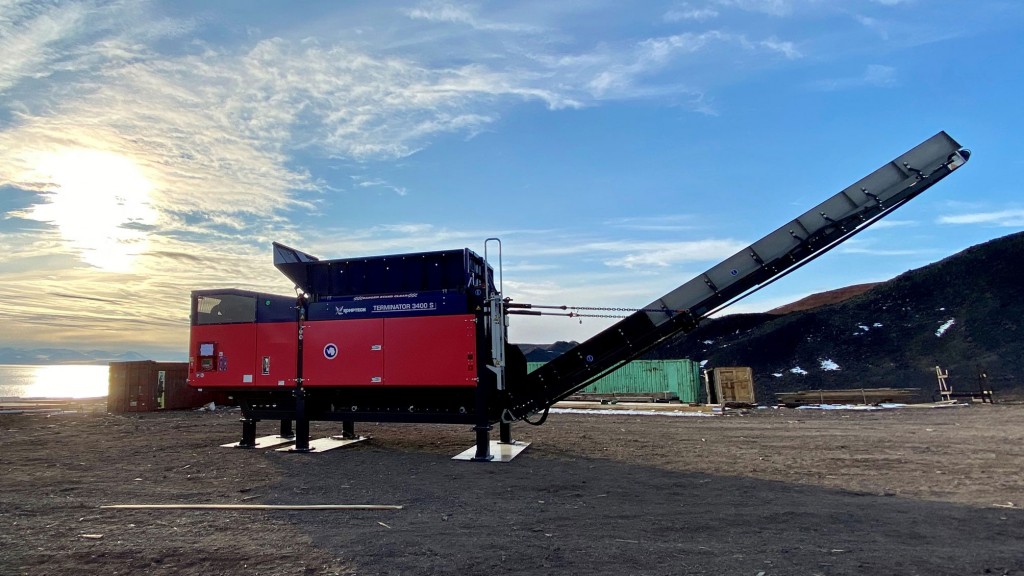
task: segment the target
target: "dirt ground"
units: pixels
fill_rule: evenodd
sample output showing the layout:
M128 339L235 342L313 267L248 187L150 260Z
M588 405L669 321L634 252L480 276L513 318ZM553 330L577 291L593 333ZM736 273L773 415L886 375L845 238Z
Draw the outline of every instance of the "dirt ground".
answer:
M1024 574L1024 405L993 405L945 409L908 409L879 412L831 412L771 409L713 417L689 417L553 414L543 427L515 426L514 437L534 444L509 464L457 462L449 458L472 443L472 434L463 426L357 424L357 432L373 436L368 443L314 455L218 448L239 436L238 411L120 414L0 415L0 574L374 575L483 574L789 575L882 574L916 575ZM126 503L401 504L399 511L147 511L99 509L100 505ZM340 425L314 423L314 437L340 432ZM275 433L275 423L263 422L259 434Z

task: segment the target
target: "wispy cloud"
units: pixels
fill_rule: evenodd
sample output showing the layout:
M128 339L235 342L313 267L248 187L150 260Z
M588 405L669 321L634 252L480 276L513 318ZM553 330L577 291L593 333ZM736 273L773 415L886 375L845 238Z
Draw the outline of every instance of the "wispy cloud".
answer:
M694 21L701 22L719 17L719 11L711 7L694 7L685 3L668 11L663 15L663 19L667 22Z
M810 87L815 90L826 91L835 91L862 88L886 88L894 86L898 83L897 69L890 66L873 64L867 66L863 73L857 76L837 78L822 80L811 83Z
M803 55L792 41L781 41L775 38L770 38L759 42L760 46L769 50L780 53L788 59L795 60L803 57Z
M0 127L0 184L38 193L35 203L15 215L52 225L72 253L77 252L97 270L125 270L158 246L149 230L186 243L246 237L248 246L266 238L268 230L287 230L284 211L309 209L330 188L292 160L297 151L357 160L398 158L414 153L434 135L453 132L473 134L495 118L473 109L493 107L494 99L539 100L553 107L572 105L565 97L522 81L522 76L473 65L430 68L400 57L375 55L344 44L325 45L268 38L239 49L194 43L179 54L159 54L145 44L188 32L194 24L131 13L129 32L114 25L121 14L82 3L48 7L18 3L9 6L1 25L4 53L18 56L0 63L0 91L11 90L12 123ZM61 88L25 98L21 95L43 75L61 73ZM358 180L356 188L382 188L402 197L408 190L377 177ZM163 253L185 253L194 247L164 249ZM124 260L123 266L110 262L114 255Z
M675 232L695 229L695 217L691 215L665 215L661 216L622 217L609 220L603 223L607 226L618 229L641 231L655 231L659 232L666 231Z
M530 294L585 295L602 301L647 300L654 289L632 282L638 276L674 288L679 267L701 268L744 247L738 240L688 235L683 243L655 239L658 232L692 231L686 217L625 218L608 221L604 231L507 229L417 222L341 227L333 221L311 230L302 221L350 198L410 203L421 197L416 182L374 168L415 161L440 140L473 138L501 127L509 109L524 103L549 111L592 107L639 98L705 114L717 114L716 88L746 74L745 61L762 67L818 54L815 42L792 36L788 20L828 10L814 0L710 0L643 9L655 28L616 27L614 33L592 33L621 14L607 4L531 3L515 11L499 3L436 2L355 9L344 3L317 9L353 25L327 27L289 19L288 24L217 21L218 4L187 17L168 17L160 1L97 1L39 2L0 0L0 189L19 191L0 224L0 317L9 331L53 343L123 341L127 329L134 340L182 348L187 334L187 293L190 288L226 286L283 292L292 289L269 262L267 246L276 239L328 258L474 245L493 234L513 239L506 254L511 281ZM827 89L892 85L897 71L876 65L857 78L833 80ZM566 272L556 284L541 276L552 271ZM59 283L61 290L40 291L47 283ZM365 9L374 17L355 23Z
M598 98L632 98L661 94L668 90L675 93L690 94L696 104L705 104L702 91L673 84L666 85L649 81L668 71L686 70L688 66L697 67L707 56L697 56L714 52L717 47L724 51L773 52L781 54L790 60L802 57L794 42L780 40L774 37L761 40L752 40L745 35L724 32L717 29L697 33L688 32L667 36L648 38L637 43L626 51L601 59L592 54L589 67L597 68L587 84L592 94ZM698 111L712 111L709 107Z
M356 186L360 188L372 189L375 188L388 190L400 196L404 196L408 193L405 187L394 185L382 179L367 179L357 176L352 176Z
M874 256L889 257L921 256L938 254L937 250L892 249L894 248L878 248L853 245L855 246L843 246L838 248L838 252L844 254L861 254Z
M976 224L1003 227L1017 227L1024 226L1024 209L1008 209L997 211L968 213L942 216L937 219L937 223L957 225Z
M747 243L726 239L702 239L676 242L639 240L631 238L620 239L596 238L591 234L570 230L542 230L520 229L495 230L463 228L455 230L426 223L403 223L360 228L323 228L305 231L301 240L305 244L296 247L319 257L333 257L448 248L459 243L475 244L489 236L498 236L506 241L505 257L508 262L519 262L519 271L551 269L553 261L570 257L572 261L602 262L610 271L617 268L637 268L642 266L667 267L690 263L713 263L746 247Z
M715 3L723 7L729 7L747 11L763 13L774 16L787 16L793 12L796 4L798 4L798 0L716 0Z
M187 339L188 295L181 282L197 287L233 286L267 290L269 286L286 293L289 288L270 264L264 250L254 250L241 237L232 242L222 241L202 247L159 235L150 239L154 249L138 262L139 267L129 273L113 272L97 274L95 268L77 261L72 255L66 255L63 262L57 262L51 249L44 246L2 253L0 272L4 279L0 301L0 315L8 328L19 334L19 344L28 347L47 345L76 347L85 342L94 347L121 346L130 338L133 348L183 349ZM201 260L201 265L180 260L180 254L190 254ZM60 244L56 232L46 234L49 242ZM25 244L16 241L17 246L38 244L40 240L25 239ZM39 275L40 268L49 270L49 274ZM46 286L59 286L58 290L48 291Z
M26 78L36 78L52 73L53 68L49 65L62 57L56 46L65 38L68 31L77 29L86 18L86 11L83 6L76 4L63 5L41 13L38 7L29 2L4 2L0 19L0 51L4 56L0 61L0 95Z
M558 269L557 265L549 263L547 264L535 263L523 260L525 261L507 262L504 266L504 271L511 274L520 273L541 272L545 272Z
M876 231L884 229L912 227L919 226L919 222L911 220L892 220L887 218L876 222L871 225L871 229Z
M883 40L888 40L890 36L891 23L887 21L863 14L855 13L850 15L861 25L866 29L878 35Z
M726 35L716 30L698 34L686 33L670 36L646 39L636 44L626 55L606 60L588 83L589 90L597 97L605 97L620 98L628 94L638 95L646 90L641 80L647 75L657 72L682 55L697 53L715 42L727 39Z
M931 246L924 248L909 248L895 247L890 243L884 242L871 238L855 238L846 241L834 250L840 254L855 255L869 255L873 257L918 257L940 255L942 252ZM873 229L877 230L876 226L872 225Z
M479 16L468 6L442 2L430 2L421 5L406 12L409 18L432 22L449 23L465 25L475 30L485 31L514 32L526 32L535 33L543 30L534 25L519 23L495 22L484 19Z
M806 0L707 0L703 2L683 2L670 9L663 15L663 19L668 22L693 21L703 21L718 18L724 12L729 10L756 13L779 17L789 16L795 12L801 4L806 4Z
M717 262L745 248L747 244L731 240L699 240L695 241L670 243L643 243L636 245L627 253L621 257L606 260L605 263L610 266L632 269L647 269L651 267L670 267L685 263L700 262Z

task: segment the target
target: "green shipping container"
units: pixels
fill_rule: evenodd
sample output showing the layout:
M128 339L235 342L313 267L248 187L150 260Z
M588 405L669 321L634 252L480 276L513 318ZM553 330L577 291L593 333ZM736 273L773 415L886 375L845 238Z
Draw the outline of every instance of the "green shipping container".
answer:
M700 383L699 364L690 360L680 359L678 360L636 360L628 363L586 387L580 392L603 394L647 394L666 393L674 394L683 403L697 403ZM528 362L528 373L545 364L544 362Z

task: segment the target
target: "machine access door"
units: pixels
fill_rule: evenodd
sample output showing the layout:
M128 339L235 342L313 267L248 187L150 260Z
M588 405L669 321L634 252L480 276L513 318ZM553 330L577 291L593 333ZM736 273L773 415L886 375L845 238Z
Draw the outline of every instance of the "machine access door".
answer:
M295 385L297 362L297 322L284 322L256 323L255 385L262 387L282 387Z
M367 319L307 321L303 331L303 384L308 387L382 385L384 380L384 319Z
M256 293L232 290L221 293L207 292L193 294L193 308L189 355L189 385L200 388L228 388L249 387L254 384L256 362L254 357L256 348Z
M392 318L385 319L384 332L386 350L384 380L385 385L428 387L433 386L475 386L477 381L476 321L473 315L446 315L438 316Z

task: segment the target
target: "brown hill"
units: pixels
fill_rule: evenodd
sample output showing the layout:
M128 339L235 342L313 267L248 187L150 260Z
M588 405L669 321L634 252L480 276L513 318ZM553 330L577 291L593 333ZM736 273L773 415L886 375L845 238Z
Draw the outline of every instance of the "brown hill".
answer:
M788 304L769 310L768 314L780 315L817 308L821 306L840 303L860 295L882 283L865 283L814 294Z

